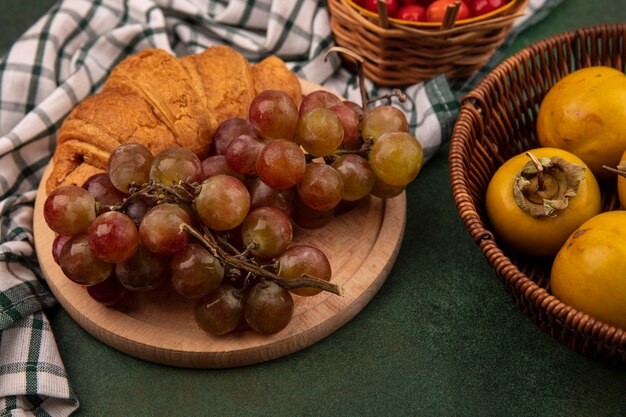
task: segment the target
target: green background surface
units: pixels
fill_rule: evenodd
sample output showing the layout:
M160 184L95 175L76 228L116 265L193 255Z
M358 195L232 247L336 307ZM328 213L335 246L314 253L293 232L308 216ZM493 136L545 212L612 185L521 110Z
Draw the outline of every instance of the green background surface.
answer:
M222 370L190 370L157 365L127 356L99 342L79 327L60 307L48 311L67 370L81 405L75 416L420 416L626 416L626 374L574 352L548 336L518 310L462 224L451 197L446 146L424 168L417 180L408 189L408 218L405 236L396 264L379 293L353 320L325 339L308 348L280 359L253 366ZM562 5L538 25L525 32L511 47L511 53L547 36L593 24L626 20L626 8L622 0L564 0ZM53 3L39 0L2 0L0 7L0 50L4 50Z

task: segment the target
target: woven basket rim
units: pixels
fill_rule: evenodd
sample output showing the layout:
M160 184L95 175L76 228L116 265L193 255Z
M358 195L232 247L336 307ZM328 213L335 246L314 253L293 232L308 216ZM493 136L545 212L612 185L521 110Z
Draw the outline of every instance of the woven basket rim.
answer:
M478 16L460 20L455 22L455 27L459 26L463 26L471 24L481 23L490 19L495 16L506 12L510 9L513 9L517 0L510 0L509 2L497 9L485 14ZM406 26L412 28L422 28L437 29L441 26L441 22L418 22L410 21L389 17L388 19L389 23L393 23ZM348 4L360 13L368 16L371 18L378 19L378 14L371 11L357 4L352 0L345 0Z
M501 272L502 278L511 287L505 290L511 293L513 287L518 287L537 308L544 311L549 307L553 307L555 318L563 321L564 326L577 316L580 325L569 329L578 332L586 331L591 339L598 329L603 328L605 336L601 340L619 342L621 348L626 347L626 330L602 321L565 303L536 283L523 272L518 267L499 247L490 230L478 213L476 205L467 190L470 181L467 177L467 169L464 165L463 154L463 144L468 139L459 132L462 123L473 123L475 117L482 117L485 126L490 124L491 112L485 104L491 86L504 77L508 69L517 65L524 66L530 57L551 47L567 42L573 43L591 33L601 35L609 30L623 31L626 38L626 23L609 23L583 27L576 30L559 33L535 42L512 55L497 66L470 92L463 97L461 110L454 129L450 144L448 161L454 200L460 215L465 207L473 213L461 219L492 267L496 269L492 259L499 258L498 268ZM485 230L482 235L472 233L475 229ZM530 294L535 292L539 295L532 300ZM596 340L601 341L599 336Z

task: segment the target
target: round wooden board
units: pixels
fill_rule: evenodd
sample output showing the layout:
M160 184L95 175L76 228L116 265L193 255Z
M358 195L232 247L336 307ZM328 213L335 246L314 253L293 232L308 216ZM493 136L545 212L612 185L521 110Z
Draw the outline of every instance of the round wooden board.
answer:
M51 171L50 165L44 175L36 198L34 218L35 245L41 268L52 291L66 311L79 325L101 341L127 354L153 362L182 367L205 368L221 368L248 365L277 358L307 347L332 333L354 317L374 296L389 274L402 242L406 216L406 199L404 193L386 201L372 197L360 203L355 209L337 216L326 227L315 230L294 228L294 243L303 242L314 245L327 254L333 271L332 281L344 287L344 296L339 296L324 292L312 297L299 297L294 295L295 305L294 318L284 330L271 336L264 336L251 331L235 333L222 337L213 337L200 330L192 319L192 303L177 295L168 287L146 293L135 293L127 302L116 308L106 308L89 297L84 288L67 279L52 257L51 248L55 235L44 222L42 208L46 197L45 183ZM303 91L311 91L316 86L303 82Z

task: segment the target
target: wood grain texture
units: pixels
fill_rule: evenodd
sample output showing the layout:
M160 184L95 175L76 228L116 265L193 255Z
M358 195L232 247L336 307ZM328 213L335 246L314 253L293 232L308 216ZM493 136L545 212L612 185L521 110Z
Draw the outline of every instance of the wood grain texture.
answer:
M205 368L221 368L248 365L277 358L307 347L332 333L354 317L373 297L387 278L401 245L406 220L406 199L404 193L386 202L373 196L360 203L355 209L337 216L325 228L314 230L294 228L294 242L311 244L326 252L333 270L332 281L344 287L344 296L339 296L324 292L312 297L294 297L295 305L294 318L284 330L274 335L266 336L247 331L220 337L210 336L198 328L193 319L191 302L176 294L168 285L148 293L137 293L118 308L106 308L89 297L85 289L66 278L52 257L51 249L55 234L45 224L42 209L46 196L44 184L51 170L49 165L39 188L35 205L34 226L36 250L43 273L53 293L70 316L84 329L103 342L127 354L153 362L182 367ZM306 93L316 87L304 81L303 89Z

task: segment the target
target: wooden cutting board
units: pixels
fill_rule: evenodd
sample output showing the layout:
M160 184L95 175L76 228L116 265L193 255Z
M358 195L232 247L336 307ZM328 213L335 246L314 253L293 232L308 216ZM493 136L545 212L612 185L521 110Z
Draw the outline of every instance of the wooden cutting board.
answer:
M205 368L221 368L248 365L277 358L307 347L332 333L353 318L373 297L387 278L401 245L406 220L406 200L405 193L385 201L372 196L352 210L335 217L329 225L317 230L294 228L294 243L306 243L318 247L328 256L333 270L332 282L343 286L344 296L339 296L323 292L313 297L301 297L294 295L295 307L293 319L282 332L267 336L248 331L217 337L210 336L198 328L193 319L191 302L178 295L167 286L149 293L137 293L118 308L107 308L93 300L82 287L66 278L52 256L51 249L55 235L44 221L42 208L46 197L45 183L51 171L50 165L44 175L36 198L34 218L35 245L41 268L52 291L68 314L84 329L103 342L127 354L153 362L182 367ZM320 87L303 81L303 92L308 92Z

